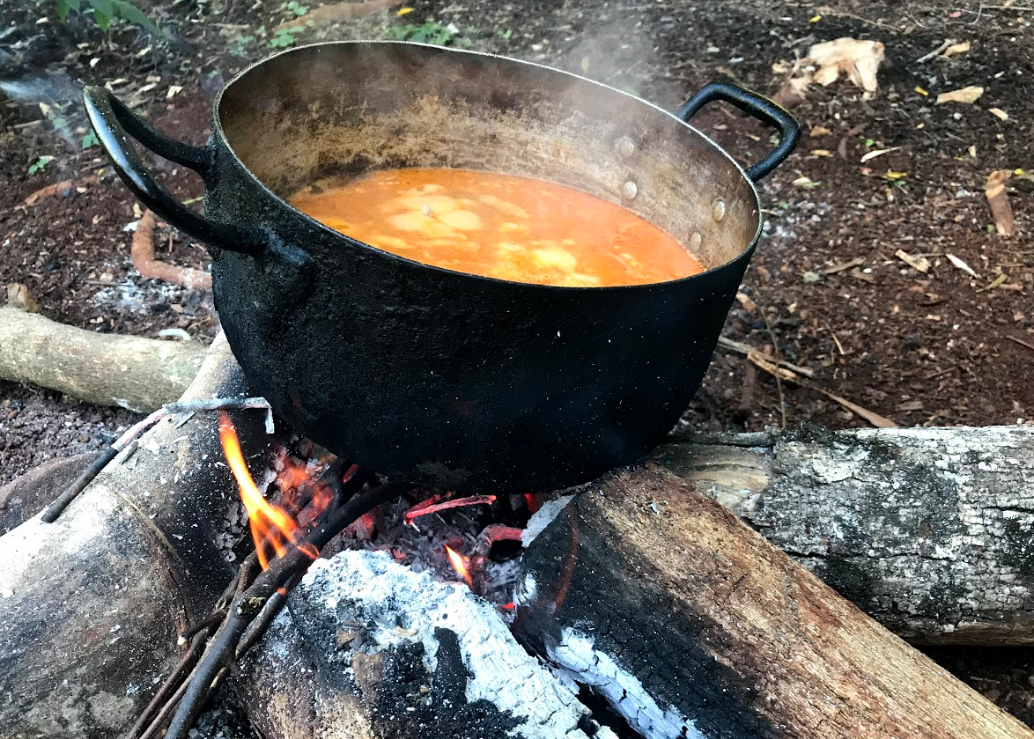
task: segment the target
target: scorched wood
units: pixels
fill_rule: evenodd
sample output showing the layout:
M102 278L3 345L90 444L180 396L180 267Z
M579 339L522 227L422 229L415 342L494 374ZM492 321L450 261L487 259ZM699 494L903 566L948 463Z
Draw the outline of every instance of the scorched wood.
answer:
M597 725L575 695L516 642L492 605L474 597L464 585L440 582L395 563L383 552L345 551L330 559L317 561L288 599L288 608L281 613L231 681L258 731L268 739L529 739L617 739L611 730Z
M57 739L113 737L124 734L178 657L177 633L206 615L231 576L230 550L246 528L234 482L222 460L214 413L198 413L182 426L167 418L141 439L138 450L127 461L111 463L52 524L43 523L38 515L0 538L0 698L0 736ZM235 396L244 390L243 377L224 339L218 338L184 399ZM268 445L262 411L241 411L233 415L246 452L261 456Z
M517 634L569 677L601 694L648 739L831 739L913 738L918 739L1031 739L1034 734L868 617L693 486L657 466L617 474L593 486L564 509L527 548L518 585Z
M910 641L928 644L1033 644L1034 636L1034 427L1003 426L982 428L924 428L793 433L725 438L725 443L667 445L656 452L654 459L709 494L875 619Z

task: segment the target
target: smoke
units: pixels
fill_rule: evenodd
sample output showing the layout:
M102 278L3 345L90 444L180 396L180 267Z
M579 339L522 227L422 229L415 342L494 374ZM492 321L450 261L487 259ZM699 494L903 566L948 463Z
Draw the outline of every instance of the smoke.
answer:
M81 100L82 85L63 71L50 72L29 69L16 76L0 79L0 91L9 98L23 104L37 106L50 123L54 131L75 151L82 147L82 138L88 131L88 122Z

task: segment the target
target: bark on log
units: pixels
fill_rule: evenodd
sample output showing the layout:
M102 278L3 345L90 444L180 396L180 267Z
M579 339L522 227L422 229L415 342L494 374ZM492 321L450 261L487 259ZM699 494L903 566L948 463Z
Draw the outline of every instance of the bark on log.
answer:
M605 696L630 723L649 738L740 739L920 738L925 739L1032 739L1033 733L868 617L688 483L661 468L650 466L612 476L576 498L532 543L525 554L518 596L517 630L523 639L575 680Z
M597 725L572 691L562 684L517 643L493 607L474 596L462 584L439 582L395 563L385 552L347 551L316 563L289 597L287 606L230 681L258 731L267 739L499 739L617 739L609 729Z
M4 486L0 490L0 536L15 528L46 507L55 496L55 491L59 492L73 482L93 461L98 453L86 453L75 456L48 461L31 470Z
M733 444L677 444L659 448L653 459L698 486L878 621L915 644L1034 645L1034 427L1015 427L866 430L774 435L770 438L732 438Z
M206 347L198 343L165 341L125 335L101 334L65 325L35 314L10 307L0 308L0 379L18 382L28 382L59 391L86 402L100 405L119 406L142 412L151 411L180 397L197 373L205 356Z
M0 538L0 698L0 735L30 739L94 739L123 735L177 658L176 633L206 615L231 576L231 548L246 526L231 475L221 460L216 413L198 413L180 427L168 418L143 437L135 454L125 461L111 463L51 525L35 517ZM243 376L224 339L218 337L184 399L233 396L244 390ZM233 414L246 453L262 456L268 444L261 412L244 411Z

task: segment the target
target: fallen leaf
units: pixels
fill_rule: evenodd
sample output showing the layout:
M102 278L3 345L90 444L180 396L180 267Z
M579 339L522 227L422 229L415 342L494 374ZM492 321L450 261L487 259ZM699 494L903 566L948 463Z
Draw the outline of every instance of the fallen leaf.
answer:
M884 149L880 149L872 151L862 156L860 161L864 163L883 155L900 149L903 147L898 146Z
M171 85L168 90L166 97L167 99L171 99L180 93L183 89L183 87L178 85Z
M953 91L939 94L936 101L937 104L942 104L950 102L955 102L967 104L971 104L977 101L984 93L984 88L980 86L969 86Z
M962 42L950 46L943 52L943 56L948 57L960 55L971 50L971 42Z
M408 14L414 11L416 9L407 6L399 9L395 14L400 17Z
M984 287L976 290L977 294L994 289L1004 284L1008 280L1008 276L1004 274L999 274L996 279Z
M991 113L1001 120L1005 121L1009 120L1009 115L1003 110L999 108L990 108L989 111Z
M879 41L860 40L847 37L814 45L809 49L808 56L819 68L814 77L815 82L827 86L837 80L842 73L847 75L852 83L871 93L878 89L877 72L885 57L885 45Z
M821 281L821 275L815 272L811 271L807 271L802 274L802 278L805 283L815 283Z
M927 97L929 96L929 92L923 88L917 85L914 89L916 93L917 93L922 96Z
M807 189L813 189L819 186L820 183L812 180L806 176L801 176L792 182L793 186L800 187Z
M884 175L884 179L891 181L897 181L903 179L907 177L907 173L898 171L888 170Z
M909 412L923 410L924 406L923 402L919 400L914 400L902 403L895 407L895 410L901 412Z
M965 261L950 253L946 253L945 256L955 267L968 273L974 277L978 277L975 272Z
M921 273L926 273L930 267L930 263L926 258L921 256L915 257L900 249L895 252L895 256L907 264L914 269Z
M814 126L810 132L810 137L813 138L831 134L832 132L831 130L825 127L821 126Z
M821 149L812 150L811 154L818 157L831 157L834 155L829 150Z
M736 299L746 311L751 312L755 311L757 308L756 304L749 296L742 292L736 292Z

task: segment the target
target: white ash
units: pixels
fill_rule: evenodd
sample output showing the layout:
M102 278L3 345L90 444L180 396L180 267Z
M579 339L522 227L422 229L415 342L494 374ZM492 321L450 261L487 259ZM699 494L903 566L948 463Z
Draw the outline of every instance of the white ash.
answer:
M574 496L565 496L545 502L538 511L530 518L522 536L522 546L527 547L539 535L574 498Z
M613 709L625 719L631 727L648 739L708 739L696 727L694 722L682 716L674 706L662 709L637 678L619 665L610 655L596 650L593 639L571 628L564 628L559 645L547 646L547 656L556 668L566 673L574 682L591 687L606 699Z
M437 666L438 641L434 638L434 628L445 628L457 633L464 664L471 675L465 690L467 701L486 700L525 723L516 729L516 735L528 739L589 739L587 735L578 725L590 712L535 659L518 645L492 605L474 595L463 585L435 581L428 572L418 573L393 561L386 553L349 550L313 564L298 587L299 595L311 603L322 603L341 622L358 621L372 628L368 636L384 649L418 641L423 644L425 665L432 673ZM592 736L602 739L615 739L612 731L600 727Z

